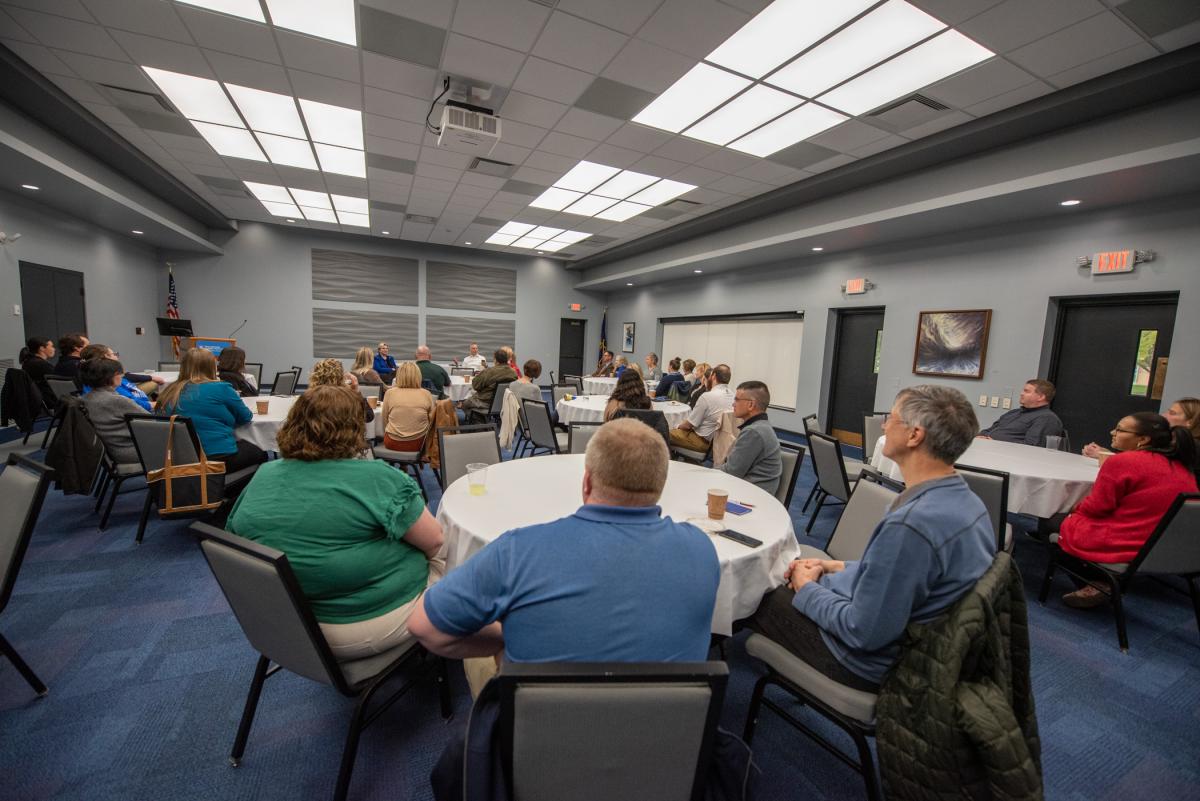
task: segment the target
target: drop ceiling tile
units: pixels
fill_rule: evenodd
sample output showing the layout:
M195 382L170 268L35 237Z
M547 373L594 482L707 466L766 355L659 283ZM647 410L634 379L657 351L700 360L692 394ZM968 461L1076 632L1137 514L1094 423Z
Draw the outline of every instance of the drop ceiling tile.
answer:
M922 94L954 107L963 108L1027 84L1037 79L1027 71L1005 59L995 58L922 90Z
M657 94L663 92L695 65L696 59L677 53L637 38L630 40L600 74L604 77Z
M564 174L563 172L538 169L530 166L522 166L512 173L514 179L536 185L539 189L539 194L541 189L550 186Z
M502 142L494 147L488 158L512 164L520 164L529 156L532 150L528 148Z
M349 176L326 174L324 177L326 186L330 192L355 197L365 197L368 191L368 182L364 179L360 179Z
M1147 36L1153 38L1178 29L1200 20L1200 4L1193 2L1175 2L1171 0L1128 0L1117 4L1118 10L1142 32Z
M719 149L718 151L700 160L698 164L705 167L729 174L735 174L757 163L758 159L729 149Z
M30 44L39 44L36 38L23 28L2 8L0 8L0 31L3 35L0 37L7 46L8 41L18 41Z
M635 116L655 99L655 95L650 92L606 78L601 77L595 79L579 97L575 102L576 107L619 119L629 119Z
M640 159L632 165L632 169L636 171L659 177L669 177L688 167L688 164L654 155L648 155Z
M595 78L591 74L530 56L525 62L511 87L515 90L569 105L575 103L589 86Z
M703 58L748 21L751 15L721 4L713 0L666 0L638 32L638 37L698 59Z
M1012 107L1052 92L1052 87L1041 81L1036 81L969 107L964 110L977 117L982 117L1000 110Z
M850 153L870 143L888 136L888 132L875 127L866 123L851 119L806 140L810 143L844 153Z
M862 158L905 144L909 141L907 138L896 135L890 135L870 143L853 151L851 155Z
M746 12L751 15L755 15L771 4L772 0L721 0L726 4Z
M203 166L205 172L212 172L217 168L225 168L225 161L218 155L210 149L207 152L191 151L185 154L181 153L177 155L181 162L189 166Z
M1012 52L1007 56L1019 65L1041 77L1046 77L1094 60L1100 55L1115 52L1144 42L1141 36L1110 12L1097 15Z
M446 38L446 31L417 20L363 5L360 9L361 46L363 50L434 68L438 67L442 57Z
M127 116L118 109L110 105L85 102L81 104L105 124L111 127L132 124Z
M790 184L807 177L807 173L802 170L765 160L738 173L738 177L769 184L773 186L780 186Z
M473 160L474 156L437 147L423 147L420 156L420 162L450 168L460 171L467 169Z
M1154 38L1154 44L1169 52L1195 43L1200 42L1200 22L1195 22Z
M362 5L376 8L442 28L449 28L454 5L441 0L361 0Z
M415 171L416 175L423 178L431 178L450 183L450 187L442 186L436 187L445 190L452 190L462 176L462 170L418 161ZM419 186L418 182L414 181L414 187Z
M76 100L81 103L85 102L112 105L112 100L96 91L92 84L81 79L63 75L47 75L49 79ZM152 91L152 87L146 91Z
M855 161L856 157L846 154L838 154L805 167L806 170L815 174L825 172Z
M502 125L502 140L500 145L512 145L530 148L536 147L548 133L546 129L531 125L506 120ZM514 164L511 159L500 159Z
M568 134L596 140L605 139L624 125L625 121L577 108L571 108L555 126L555 130Z
M566 12L617 30L627 34L634 34L653 12L656 4L645 0L606 0L599 2L592 0L559 0L557 7L560 11Z
M276 29L275 34L286 66L308 72L352 82L359 82L362 78L359 61L359 49L354 47L282 30Z
M376 202L395 204L405 204L411 192L410 188L403 185L386 182L370 181L370 197L373 206Z
M189 133L148 130L148 134L161 146L179 158L183 158L185 153L206 152L211 152L210 146L188 125Z
M372 87L364 87L363 92L366 112L401 120L420 125L423 129L425 120L430 108L430 103L410 96L389 92Z
M363 88L361 84L288 68L288 74L295 91L295 96L341 107L363 110ZM367 88L367 92L378 92L382 90Z
M946 23L953 26L973 17L998 4L1002 0L908 0L911 4L923 10Z
M451 31L520 51L528 51L534 43L550 12L549 8L524 0L458 0Z
M677 136L653 151L654 155L660 156L688 163L695 163L721 149L712 145L682 136Z
M769 185L732 175L728 175L712 184L711 188L717 191L747 197L763 193L773 188Z
M103 26L141 33L190 44L192 40L187 30L174 11L173 4L164 3L159 0L84 0L85 4L99 23Z
M92 22L93 18L89 11L85 8L79 0L6 0L6 4L10 6L35 10L62 17L88 22Z
M1107 52L1101 57L1050 76L1046 81L1061 89L1157 56L1160 52L1148 43L1140 40L1135 45L1113 52Z
M499 113L506 126L510 119L548 129L554 126L568 110L569 106L517 91L510 91Z
M282 63L275 42L268 25L175 3L175 8L185 23L196 43L202 47L224 52L253 54L255 59L277 63Z
M85 76L91 81L146 92L158 92L157 88L139 67L127 61L116 61L63 51L54 51L58 58L64 62L77 74Z
M405 143L415 148L419 146L424 137L425 129L421 123L401 120L368 113L364 117L364 127L368 138L383 138ZM368 144L367 150L374 149Z
M690 165L669 176L662 176L698 186L708 186L724 177L724 173L719 172L695 165ZM683 196L690 200L697 200L696 193L700 190L693 190Z
M969 121L974 118L965 112L954 110L939 118L929 122L900 132L909 139L919 139Z
M594 148L588 155L588 160L613 167L628 168L643 158L645 154L634 150L618 147L608 143L603 143Z
M556 155L535 150L524 162L524 166L556 174L555 180L564 175L578 163L579 159Z
M1104 6L1097 0L1056 0L1050 4L1043 0L1007 0L956 27L963 33L997 53L1005 53L1039 39L1051 32L1059 30L1105 10Z
M21 59L38 71L50 75L74 76L74 73L69 66L55 55L50 49L38 44L5 38L0 39L0 43L14 52ZM4 31L5 35L11 31Z
M541 33L532 51L534 55L562 64L598 75L626 43L627 37L609 29L583 19L559 12L554 12Z
M406 221L401 230L401 238L414 241L427 241L430 234L432 233L434 226ZM417 213L425 213L423 212L414 212Z
M478 173L467 172L461 180L460 185L467 185L490 189L494 191L498 190L506 183L505 179Z
M364 51L363 56L363 80L367 85L420 98L428 98L432 100L435 95L434 89L437 78L437 71L431 68Z
M622 128L607 138L606 143L612 145L645 153L649 153L673 138L673 134L631 122L625 124Z
M464 181L460 182L456 189L453 197L464 197L486 201L491 199L495 195L496 190L491 188L475 186L470 184L465 181L466 176L464 176Z
M114 29L111 34L128 55L129 59L138 65L154 67L200 77L216 78L199 48L172 41Z
M514 83L525 57L523 53L457 34L452 32L447 39L442 65L445 71L519 89L520 86Z
M205 49L204 54L220 80L272 92L292 94L293 90L286 71L280 66L227 53Z
M592 140L557 132L549 132L538 146L538 149L557 155L581 159L593 150L598 143Z
M8 12L22 28L37 38L40 43L49 47L108 59L125 60L126 56L117 44L104 29L97 25L17 8L9 8Z

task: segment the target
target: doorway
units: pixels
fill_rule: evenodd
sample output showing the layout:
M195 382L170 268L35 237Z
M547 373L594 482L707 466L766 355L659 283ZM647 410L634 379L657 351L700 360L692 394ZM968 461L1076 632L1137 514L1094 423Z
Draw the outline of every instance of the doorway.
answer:
M584 363L584 349L586 325L586 320L574 318L560 318L560 329L559 359L557 379L561 381L564 375L582 375Z
M19 267L25 338L40 336L57 340L61 335L69 333L86 333L87 329L84 284L84 275L80 272L21 261Z
M864 416L874 411L884 319L884 307L833 310L837 316L829 406L829 423L826 429L832 435L848 445L862 448L863 424Z
M1067 431L1074 451L1091 441L1108 447L1109 432L1122 416L1141 411L1158 411L1162 400L1161 389L1166 378L1178 293L1144 294L1060 299L1048 379L1055 384L1056 394L1052 406Z

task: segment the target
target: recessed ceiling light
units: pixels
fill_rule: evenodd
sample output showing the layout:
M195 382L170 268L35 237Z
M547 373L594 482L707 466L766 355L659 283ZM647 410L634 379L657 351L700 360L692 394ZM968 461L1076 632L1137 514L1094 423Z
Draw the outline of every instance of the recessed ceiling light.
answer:
M696 186L673 180L663 179L632 196L627 199L633 202L641 203L652 206L660 205L667 202L696 188Z
M1077 199L1070 199L1059 202L1061 206L1073 206L1078 205L1082 202Z
M370 227L369 215L338 210L337 215L339 221L342 225L346 225L360 227Z
M286 217L292 217L299 216L301 213L297 207L291 202L284 203L271 201L261 201L264 207L274 216Z
M301 211L307 220L331 223L336 223L337 219L333 210L326 208L306 207L301 205Z
M472 245L472 242L468 241L467 240L464 244L469 246Z
M268 160L248 130L244 128L235 128L193 120L192 123L200 134L213 148L219 155L256 161L267 162Z
M571 244L584 240L592 235L589 233L574 231L565 231L553 237L555 240Z
M719 145L724 145L797 106L802 102L799 98L761 84L754 86L684 132L685 136Z
M825 248L818 246L814 247L810 249L815 252L822 252Z
M823 0L776 0L710 53L706 60L759 79L772 69L827 35L874 4L877 0L840 0L834 3Z
M700 274L704 271L700 269L695 269L692 271L696 274Z
M557 252L570 245L571 243L557 239L546 242L542 246L543 250L551 252Z
M602 219L620 222L624 221L649 210L652 207L628 201L623 201L596 214L595 217Z
M339 147L318 143L314 145L323 171L338 174L362 178L366 178L365 153L361 150Z
M287 220L286 218L286 222L291 223L295 223L295 219L288 218Z
M360 198L335 194L331 194L330 196L335 209L340 212L346 212L360 214L369 214L368 201L366 198Z
M608 179L620 172L620 168L600 164L586 161L581 161L555 183L553 187L585 193L590 191Z
M326 193L322 192L293 188L289 187L289 191L298 205L308 208L319 208L332 210L331 202L329 197Z
M39 191L40 187L30 184L21 184L21 188L33 191Z
M261 201L270 201L282 203L293 203L293 199L286 189L281 186L264 184L255 182L243 181L244 185L248 188L255 197Z
M191 120L241 127L243 123L218 81L142 66L143 70L185 117Z
M522 236L533 230L536 226L535 225L516 222L512 221L507 223L496 232L501 235L507 235Z
M538 255L544 255L545 250L538 250L536 251Z
M730 148L762 157L767 156L783 148L796 143L849 119L844 115L813 103L808 103L729 144Z
M544 240L540 238L527 235L511 243L511 247L517 247L522 248L533 249L540 245Z
M361 111L303 99L299 101L312 141L360 150L364 149Z
M626 170L623 170L609 180L592 190L592 194L619 200L624 199L658 181L659 177Z
M581 192L568 190L555 187L551 187L529 204L531 207L559 211L563 209L583 196Z
M344 43L353 46L358 44L355 26L355 4L353 0L266 0L273 22L276 26Z
M258 0L178 0L182 3L259 22L266 22L265 18Z
M267 154L272 163L312 170L318 170L311 146L307 140L256 132L256 136L260 144Z
M619 201L609 198L593 195L585 195L584 197L564 210L568 213L584 216L593 216L613 205Z
M132 234L137 235L143 235L144 232L136 229L131 231Z
M542 226L538 226L529 232L527 236L532 237L536 237L544 241L550 239L554 238L560 234L564 233L565 229Z
M946 28L944 23L902 0L890 0L770 76L767 82L806 97L813 97L833 86L875 65L910 46Z
M390 232L385 230L381 232L384 235L390 235Z
M626 285L627 286L633 286L635 285L631 282L627 282Z
M505 234L497 232L485 240L486 243L501 245L511 245L518 237L518 235Z
M307 135L301 122L294 98L290 96L227 83L225 86L251 129L261 132L302 139L306 139Z
M677 133L751 84L749 80L704 63L699 63L660 95L633 118L634 122Z

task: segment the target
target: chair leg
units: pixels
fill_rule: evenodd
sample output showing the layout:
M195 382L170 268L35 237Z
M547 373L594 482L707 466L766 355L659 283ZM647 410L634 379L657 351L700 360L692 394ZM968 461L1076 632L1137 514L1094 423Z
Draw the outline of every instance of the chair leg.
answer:
M819 488L819 484L814 484L803 506L802 505L801 513L806 512L812 500L817 493Z
M376 690L383 682L377 681L364 691L359 699L350 723L334 794L334 801L344 801L347 797L361 734L365 727L364 714L368 703Z
M8 658L39 697L45 697L48 693L48 688L20 656L7 639L0 635L0 653Z
M97 480L94 494L97 499L94 508L94 513L98 513L104 502L105 497L111 478L103 468L101 468L103 474Z
M237 733L234 746L229 759L231 766L238 767L244 752L263 686L267 677L270 660L261 654L258 660Z
M420 490L424 501L428 506L429 500L421 475L422 467L419 463L412 465L413 469L412 475Z
M1116 622L1119 646L1122 653L1127 653L1129 648L1126 617L1123 605L1123 590L1121 585L1116 579L1105 572L1105 577L1110 587L1112 601Z
M153 487L147 487L147 492L141 515L137 532L135 539L136 544L140 545L143 539L148 520L153 499Z
M743 739L748 747L751 743L755 730L760 709L765 689L770 680L770 674L766 674L756 682L749 707L743 733Z
M1052 583L1053 577L1057 567L1058 547L1052 544L1049 551L1047 567L1039 593L1038 597L1039 603L1043 604L1046 602Z
M879 781L873 756L866 738L860 731L849 730L857 750L862 773L866 787L868 801L883 801L879 785Z
M111 494L99 525L100 531L106 528L121 485L126 477L118 477L112 481Z
M45 450L48 446L53 430L55 427L55 423L58 419L57 414L50 422L45 432L41 448Z
M827 497L827 493L821 491L818 496L816 506L810 516L805 528L806 534L810 532L816 518L819 514Z
M1198 629L1200 629L1200 589L1196 588L1196 577L1187 577L1186 579L1188 586L1189 592L1193 605Z

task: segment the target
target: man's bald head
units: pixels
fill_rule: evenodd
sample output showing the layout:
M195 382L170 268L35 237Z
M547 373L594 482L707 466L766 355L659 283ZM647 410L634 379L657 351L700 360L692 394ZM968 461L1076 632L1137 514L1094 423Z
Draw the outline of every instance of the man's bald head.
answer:
M657 431L639 420L628 418L620 418L603 424L588 443L585 459L585 467L591 486L590 502L632 507L653 505L658 502L667 478L669 455L663 438Z
M415 352L415 358L418 360L431 360L431 349L426 345L423 344L418 346Z

